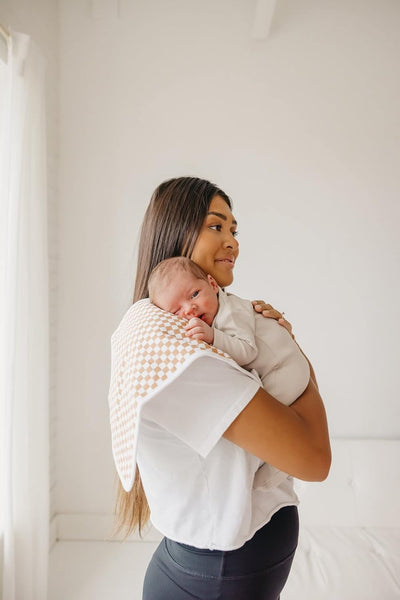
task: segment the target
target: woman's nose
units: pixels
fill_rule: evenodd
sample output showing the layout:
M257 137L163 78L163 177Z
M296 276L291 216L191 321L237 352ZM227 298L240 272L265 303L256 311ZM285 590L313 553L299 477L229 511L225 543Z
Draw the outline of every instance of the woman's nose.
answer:
M234 236L233 235L229 235L225 240L224 242L224 246L227 248L236 249L238 248L238 242Z

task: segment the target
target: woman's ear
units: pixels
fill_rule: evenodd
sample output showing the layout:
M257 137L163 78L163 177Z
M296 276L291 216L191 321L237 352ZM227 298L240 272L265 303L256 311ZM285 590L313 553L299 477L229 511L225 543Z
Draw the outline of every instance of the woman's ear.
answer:
M215 279L209 274L207 276L208 281L212 288L216 293L218 293L219 289L218 285Z

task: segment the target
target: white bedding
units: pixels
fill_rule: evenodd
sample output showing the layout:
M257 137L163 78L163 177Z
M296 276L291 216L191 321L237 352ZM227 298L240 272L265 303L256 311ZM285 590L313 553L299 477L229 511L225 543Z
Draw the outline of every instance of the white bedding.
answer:
M332 445L333 458L330 477L323 483L308 483L298 482L297 490L301 500L299 509L301 526L299 545L288 581L280 600L400 600L400 440L333 440Z

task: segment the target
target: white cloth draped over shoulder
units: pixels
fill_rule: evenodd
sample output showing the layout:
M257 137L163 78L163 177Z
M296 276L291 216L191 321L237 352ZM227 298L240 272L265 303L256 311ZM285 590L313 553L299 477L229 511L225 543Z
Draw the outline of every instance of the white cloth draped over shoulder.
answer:
M130 307L112 337L112 363L109 401L113 454L117 470L124 489L128 492L132 489L137 462L150 508L152 524L168 538L200 548L230 550L240 547L282 507L298 503L291 478L285 474L283 481L264 481L264 461L222 437L227 428L252 399L262 384L258 375L242 368L226 353L201 341L192 340L185 335L185 320L163 311L144 299Z
M181 374L190 363L203 356L207 356L226 361L237 369L242 370L226 353L204 342L186 338L184 330L185 320L160 309L154 305L146 298L135 303L129 308L111 339L111 377L109 395L109 404L113 455L117 471L124 489L130 492L134 479L141 410L144 405Z

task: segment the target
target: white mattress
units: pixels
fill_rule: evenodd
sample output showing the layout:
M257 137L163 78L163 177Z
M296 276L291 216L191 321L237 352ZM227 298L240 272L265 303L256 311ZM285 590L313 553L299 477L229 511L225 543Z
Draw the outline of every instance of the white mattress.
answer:
M332 441L332 463L331 472L327 480L321 483L295 482L301 502L299 508L301 527L299 545L288 582L281 596L281 600L400 600L400 440L345 440L337 439Z
M400 528L321 527L301 528L299 544L289 579L281 596L281 600L400 600Z

